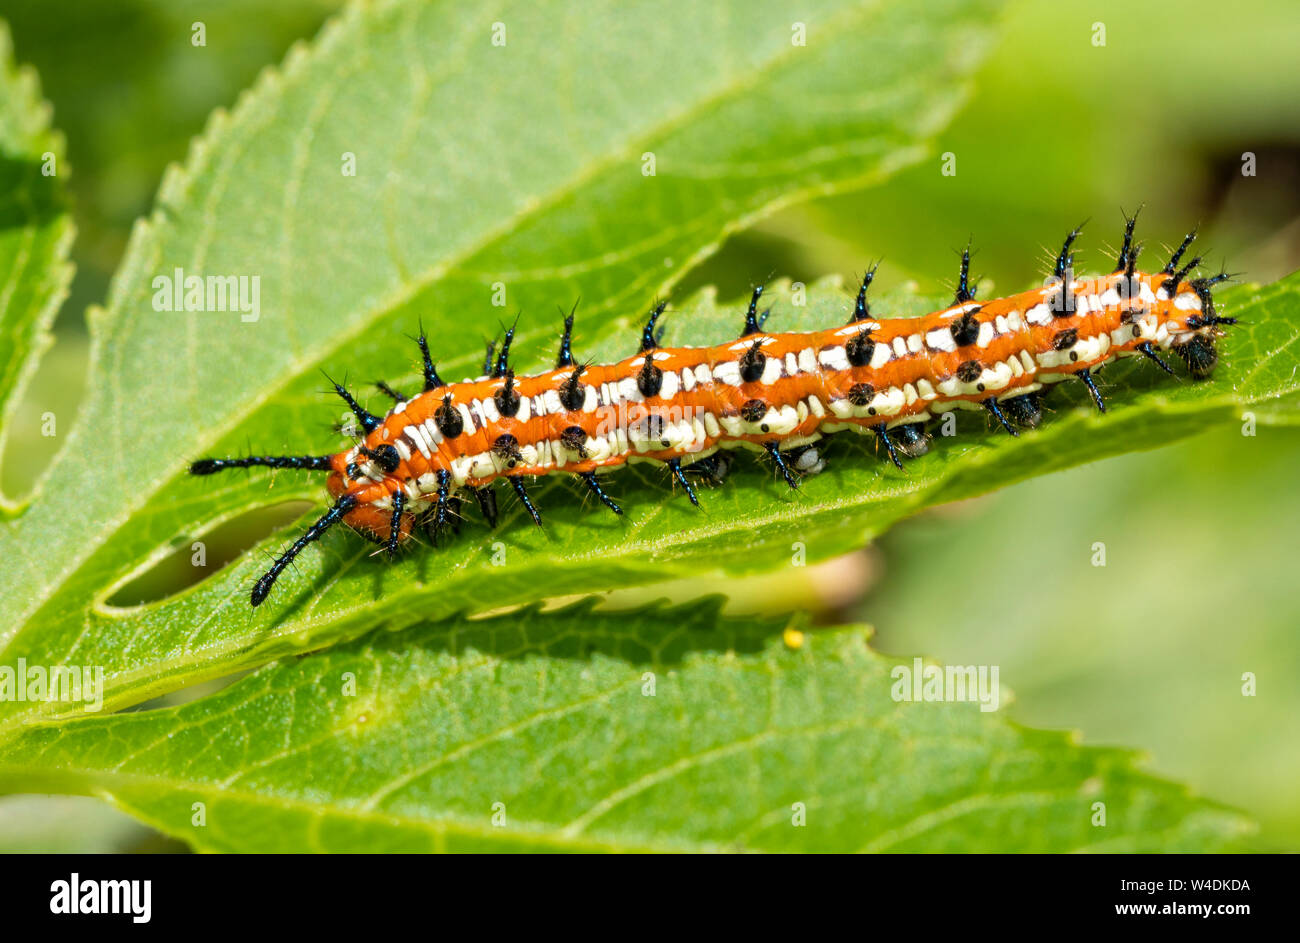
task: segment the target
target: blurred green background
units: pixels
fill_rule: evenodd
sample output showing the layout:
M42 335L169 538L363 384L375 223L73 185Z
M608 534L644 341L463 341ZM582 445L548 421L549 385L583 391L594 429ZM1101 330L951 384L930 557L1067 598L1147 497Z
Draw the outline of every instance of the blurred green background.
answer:
M1247 437L1236 423L1180 445L1049 476L906 522L870 551L797 574L786 583L732 585L736 608L813 605L823 622L865 618L878 628L878 648L891 653L925 653L948 663L996 664L1016 697L1011 716L1028 725L1079 729L1085 742L1119 744L1145 751L1152 769L1252 813L1260 822L1259 848L1300 849L1300 599L1292 574L1300 499L1294 483L1300 438L1293 430L1264 427ZM883 288L915 281L923 291L946 292L955 274L958 249L974 238L976 271L1007 292L1038 283L1064 232L1088 217L1078 266L1103 265L1120 234L1120 210L1145 205L1139 230L1152 257L1199 221L1209 262L1266 282L1300 268L1300 11L1293 0L1137 2L1040 2L1011 3L1000 42L979 73L970 103L938 140L933 157L869 191L829 198L784 211L734 238L674 294L711 282L733 298L770 273L808 279L832 272L853 276L878 257ZM230 106L261 69L277 63L295 40L309 39L338 4L324 0L63 0L0 0L20 62L35 65L67 142L79 236L73 253L79 273L28 401L76 403L85 379L84 307L102 300L135 218L147 212L166 163L180 160L214 107ZM0 798L0 850L157 850L175 847L88 799ZM18 416L9 451L25 460L0 462L5 490L21 494L50 458L33 410ZM214 554L234 555L278 522L252 519L225 531ZM142 596L173 588L179 575L160 569ZM208 44L195 56L188 38L196 19L206 25ZM1258 696L1241 696L1242 673L1258 676ZM1089 563L1096 540L1107 545L1107 567ZM955 155L956 175L939 173L943 153ZM1245 153L1254 154L1255 176L1242 175Z

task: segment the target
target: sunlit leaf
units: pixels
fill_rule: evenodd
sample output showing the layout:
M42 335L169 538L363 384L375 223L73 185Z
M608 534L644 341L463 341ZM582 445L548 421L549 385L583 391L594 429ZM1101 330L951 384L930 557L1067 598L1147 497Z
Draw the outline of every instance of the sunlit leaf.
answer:
M1124 751L1079 747L1064 734L1021 729L976 702L900 701L901 678L918 665L871 651L863 628L797 634L784 644L779 620L726 620L708 600L677 609L603 614L584 604L553 613L523 611L479 621L458 620L371 635L311 656L271 665L208 698L181 707L81 719L28 730L0 750L0 785L93 793L203 851L292 851L1200 851L1230 849L1252 828L1241 815L1135 770ZM972 674L969 693L1000 709L1005 692Z
M451 576L481 573L486 534L475 531L451 551L387 569L341 533L303 564L264 611L249 610L245 590L263 555L254 553L194 590L163 603L121 611L106 605L117 585L218 523L263 504L320 495L318 482L295 476L191 479L186 464L203 453L332 451L344 441L329 430L342 405L322 397L321 368L364 381L407 374L415 352L407 336L423 318L448 375L472 373L484 339L523 307L517 346L537 366L559 326L553 305L583 298L576 341L583 356L619 347L610 340L729 232L794 199L875 181L920 155L964 95L963 79L987 44L994 0L950 0L933 4L824 0L801 7L804 46L783 3L680 4L627 11L620 4L555 10L520 2L485 10L466 4L397 2L356 5L257 83L229 114L218 112L186 161L167 174L154 215L138 226L105 308L91 313L93 352L88 397L58 460L28 512L0 529L0 640L6 661L57 664L86 659L106 669L114 706L356 634L384 619L394 623L484 604L483 583L438 586ZM657 554L596 566L593 552L661 540L642 510L626 534L608 521L580 527L577 509L556 511L545 534L522 534L513 512L502 535L512 564L494 580L506 596L542 596L574 552L589 559L561 581L589 587L636 579ZM175 288L198 276L245 278L249 293L225 310L166 311ZM0 703L0 738L33 712L33 704ZM721 534L692 536L700 550L715 549Z

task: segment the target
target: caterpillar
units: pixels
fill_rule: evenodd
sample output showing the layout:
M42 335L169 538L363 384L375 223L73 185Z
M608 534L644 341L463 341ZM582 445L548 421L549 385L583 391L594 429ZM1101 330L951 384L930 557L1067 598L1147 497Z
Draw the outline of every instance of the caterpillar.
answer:
M623 510L605 491L596 472L640 460L662 463L693 505L700 505L693 479L720 484L731 464L725 449L744 448L767 454L790 488L823 465L813 442L843 429L874 436L896 466L929 450L924 424L933 414L960 408L984 410L1011 436L1040 424L1044 388L1067 379L1081 381L1099 411L1107 409L1093 376L1098 367L1122 357L1139 356L1174 375L1160 351L1173 351L1196 380L1210 376L1218 360L1216 341L1236 319L1217 315L1211 289L1232 276L1188 277L1202 263L1199 256L1179 265L1197 233L1190 231L1157 274L1137 270L1136 215L1126 216L1122 245L1112 274L1075 280L1073 247L1082 227L1067 235L1046 287L978 303L970 279L970 247L963 251L954 302L948 308L916 318L877 319L866 300L877 268L866 271L846 325L810 332L768 333L759 306L763 287L754 289L738 339L713 347L661 347L663 302L651 310L635 354L613 364L579 363L572 353L573 312L566 317L554 370L517 377L509 362L515 327L506 330L499 351L489 343L482 377L449 384L439 376L423 329L417 339L423 367L423 391L410 399L382 382L376 386L395 403L383 417L366 411L343 385L332 383L364 432L352 447L333 455L200 458L188 467L193 476L255 466L328 472L327 489L335 501L258 579L250 592L253 607L262 604L285 567L340 520L385 547L391 558L419 527L434 543L458 522L464 496L473 496L490 528L498 522L495 482L504 477L537 526L543 522L524 485L527 477L572 473L613 513Z

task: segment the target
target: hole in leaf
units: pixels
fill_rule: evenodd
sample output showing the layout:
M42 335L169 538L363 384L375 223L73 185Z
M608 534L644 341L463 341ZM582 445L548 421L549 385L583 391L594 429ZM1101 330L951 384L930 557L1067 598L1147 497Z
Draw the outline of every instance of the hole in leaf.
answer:
M116 589L106 601L107 606L122 608L163 600L209 577L277 530L296 520L315 505L306 501L291 501L250 511L222 523L208 532L177 544L172 552Z
M252 673L254 669L247 669L219 677L196 682L123 709L122 713L138 712L169 708L192 702L215 694Z

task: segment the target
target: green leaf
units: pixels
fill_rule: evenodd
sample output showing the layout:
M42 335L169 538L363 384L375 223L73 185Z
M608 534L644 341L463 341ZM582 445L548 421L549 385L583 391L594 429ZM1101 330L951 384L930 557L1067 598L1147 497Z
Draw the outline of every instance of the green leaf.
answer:
M75 658L107 666L109 704L139 702L145 695L264 662L286 652L326 646L383 621L390 629L431 618L686 576L749 574L786 565L796 541L811 562L855 549L902 517L933 505L972 496L1024 479L1134 449L1152 448L1196 433L1215 423L1235 422L1242 409L1272 410L1282 417L1300 385L1289 350L1300 328L1300 275L1268 288L1246 286L1223 293L1221 309L1245 319L1224 342L1225 356L1213 381L1175 381L1137 359L1116 365L1101 374L1111 411L1097 416L1082 390L1055 389L1045 426L1015 439L992 433L982 415L963 415L954 437L936 436L931 452L898 473L856 437L836 436L824 447L831 466L792 494L765 465L741 458L725 486L703 493L701 511L670 490L665 476L632 465L609 485L628 510L623 519L586 505L571 482L555 483L535 495L548 516L545 529L532 528L515 505L495 532L475 520L449 546L422 549L393 567L374 557L373 545L339 531L305 556L263 607L251 611L246 598L248 581L266 566L257 554L186 593L159 604L92 614L94 630L20 637L11 651L32 663L59 664ZM792 309L786 284L773 285L774 327L808 327L842 321L851 298L830 280L807 288L805 306ZM718 307L707 293L669 321L667 342L712 343L734 335L740 311L734 306ZM914 313L934 308L940 300L897 295L879 299L872 312ZM594 351L600 357L625 352L634 333L623 329ZM65 712L66 704L9 705L16 716Z
M670 610L607 614L584 603L552 614L526 610L479 621L459 619L397 633L380 632L312 656L276 663L201 701L166 709L81 719L27 730L0 752L0 786L92 793L205 851L1053 851L1200 851L1228 849L1251 830L1241 815L1135 770L1125 751L1077 747L1066 734L1024 730L973 703L895 700L895 665L913 666L870 651L864 627L811 633L782 645L779 622L723 619L714 600Z
M1107 372L1115 413L1101 420L1061 399L1051 426L1016 443L989 434L975 416L901 476L843 436L826 446L833 468L789 495L765 467L745 467L697 513L654 472L630 472L617 483L629 519L602 517L563 482L539 489L548 529L523 528L516 506L498 534L471 523L459 542L389 568L345 532L314 548L261 611L247 608L247 582L266 565L254 553L193 589L157 604L119 609L106 602L125 581L223 522L273 501L322 498L318 480L281 475L194 481L183 470L200 453L335 449L317 370L412 381L410 331L423 316L449 375L474 374L480 341L524 307L516 349L528 369L548 361L559 319L538 313L582 295L578 353L601 358L627 353L640 312L732 232L793 199L871 183L921 156L963 95L963 79L985 47L994 0L956 0L926 5L825 0L800 10L810 41L798 47L779 4L716 5L704 23L688 4L631 17L611 5L555 18L519 2L484 15L449 4L359 3L209 125L184 166L168 173L154 215L138 227L106 308L92 313L92 377L80 424L30 509L0 527L0 663L103 667L110 710L306 649L336 647L270 665L221 693L182 707L88 718L69 703L0 700L0 789L91 792L203 849L519 848L1196 849L1227 847L1248 827L1239 816L1137 772L1123 753L1075 748L1062 735L1023 731L965 704L898 704L889 697L889 661L869 651L861 628L814 636L796 653L771 641L781 625L724 622L713 605L611 616L580 608L470 622L458 613L677 577L761 572L785 561L797 541L813 561L856 546L915 509L1100 456L1164 443L1251 408L1264 422L1294 422L1296 281L1224 293L1223 307L1246 318L1214 383L1175 385L1129 366ZM258 311L163 311L155 279L175 273L260 278ZM669 342L702 343L734 336L738 311L704 294L673 309ZM774 325L805 330L844 319L846 292L827 281L798 309L779 285ZM879 297L880 313L916 313L944 299ZM30 371L40 332L13 360ZM1097 800L1108 806L1103 838L1091 822ZM505 802L506 826L492 825L492 802ZM793 803L809 811L808 825L792 828ZM648 670L658 678L655 699L641 693ZM194 802L203 802L208 824L193 828Z
M25 62L39 72L46 97L55 105L58 125L76 159L77 173L66 182L75 204L78 238L73 250L78 272L68 304L83 306L103 298L113 271L122 257L134 218L147 214L166 166L184 154L190 138L201 131L212 108L233 100L269 62L278 61L297 38L312 35L341 4L338 0L223 0L198 4L161 0L60 0L55 17L47 0L8 0L2 5ZM196 19L206 26L206 46L190 45Z
M50 127L51 108L42 100L36 73L14 67L8 26L0 19L0 455L4 454L14 408L41 354L53 340L49 330L72 277L72 266L66 262L74 232L67 208L60 174L66 174L63 138ZM19 510L20 502L0 492L0 519Z
M245 603L248 574L261 566L261 553L166 604L121 611L107 605L114 587L218 523L272 500L319 496L318 483L281 476L270 493L265 478L190 479L185 465L198 455L258 450L324 451L341 443L326 430L341 407L321 397L320 367L366 379L406 372L415 351L407 336L423 317L448 375L471 372L484 338L521 306L529 310L516 342L540 365L559 325L551 306L581 296L579 351L614 349L608 339L730 232L794 199L870 183L919 156L964 95L964 78L987 44L995 0L949 0L920 6L898 0L822 0L801 7L808 45L795 45L785 5L735 0L701 10L686 0L632 13L613 3L555 14L523 2L498 4L489 15L465 4L396 2L355 5L246 94L230 114L217 113L185 163L167 174L152 218L138 225L105 309L92 312L91 382L77 425L28 513L0 528L0 639L5 661L57 664L84 658L106 667L114 706L358 633L385 614L372 600L380 567L358 566L367 596L325 594L322 609L277 621L304 586L290 584L271 608L254 614ZM188 276L260 278L258 311L167 312L154 281L179 271ZM547 583L535 574L578 519L561 513L544 538L507 531L516 594L527 578L532 596ZM478 533L457 550L406 569L404 580L462 570L483 543ZM438 606L397 593L390 614L410 620L419 609L451 612L463 587ZM358 547L331 542L300 571L308 579ZM622 538L603 523L583 533L585 551ZM0 725L23 723L32 706L2 703ZM602 584L621 579L617 563L599 573ZM492 306L498 283L506 289L507 307ZM598 574L590 560L577 569L588 582ZM505 24L504 46L492 43L497 22Z

